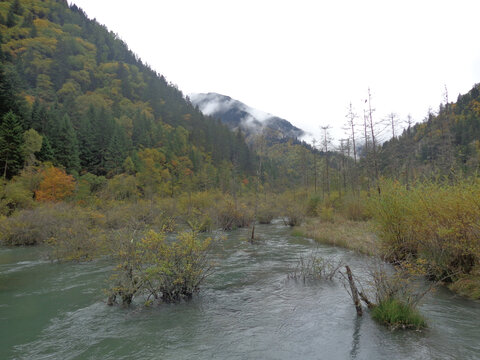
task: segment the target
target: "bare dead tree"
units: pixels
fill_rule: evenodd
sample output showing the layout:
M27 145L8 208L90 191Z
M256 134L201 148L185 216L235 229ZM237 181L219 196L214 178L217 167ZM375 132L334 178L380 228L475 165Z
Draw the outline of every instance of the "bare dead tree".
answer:
M413 120L410 114L407 117L406 123L407 127L406 132L407 130L407 148L405 152L407 157L405 167L405 172L406 186L408 190L410 186L410 175L412 164L414 151L412 151L412 149L414 142L412 137L410 133L411 132L411 128L413 124Z
M350 136L352 140L353 151L354 159L354 163L356 166L357 162L356 142L355 133L355 121L358 117L359 116L355 113L351 102L350 101L348 112L346 116L347 118L347 126L350 131L351 131Z
M313 156L314 174L314 192L316 195L317 191L317 159L316 155L317 151L316 145L317 141L315 138L312 140L313 148Z
M324 138L322 142L323 148L323 150L325 154L325 175L326 175L325 179L325 183L328 197L330 196L330 187L329 166L329 145L331 145L331 138L329 132L330 126L322 126L321 128L323 131Z
M388 120L389 124L391 127L392 134L392 138L395 138L396 136L396 130L398 126L398 116L397 114L392 112L388 116Z
M344 190L345 194L346 193L347 183L346 175L347 171L346 166L347 152L350 152L346 150L349 148L349 141L350 139L346 138L348 139L340 139L339 149L340 151L341 157L341 161L340 166L342 182ZM341 189L341 187L338 188Z
M374 169L375 180L375 184L380 195L381 191L379 181L379 173L378 164L377 147L376 138L375 127L373 119L373 113L376 109L372 109L371 96L371 92L369 87L368 90L368 115L369 125L371 133L372 149Z
M358 117L359 116L355 113L351 102L350 102L347 115L346 114L347 121L345 130L349 131L350 134L349 137L352 141L353 156L354 160L354 165L352 169L351 178L352 190L354 194L357 192L357 158L356 139L356 135L355 130L356 124L355 122ZM350 157L350 144L348 141L348 157Z

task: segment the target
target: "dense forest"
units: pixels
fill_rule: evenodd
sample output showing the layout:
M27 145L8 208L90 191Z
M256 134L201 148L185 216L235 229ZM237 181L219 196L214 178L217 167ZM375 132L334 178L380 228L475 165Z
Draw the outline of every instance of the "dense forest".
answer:
M0 151L2 173L7 180L18 174L25 164L26 158L32 155L39 161L49 161L70 173L78 175L88 174L111 177L120 173L141 171L148 157L156 157L158 170L164 178L179 180L189 173L194 178L209 176L218 187L218 171L236 166L239 172L248 173L254 161L240 134L234 134L215 120L204 116L186 100L179 90L154 71L129 50L125 43L94 20L90 20L83 11L74 5L68 6L67 1L6 1L0 2L1 53L0 86L0 110L2 138L10 137L8 143L16 146L3 145ZM37 135L41 136L41 149L27 148ZM203 182L202 187L211 186Z
M444 103L440 105L437 114L430 112L424 121L418 124L409 124L400 136L395 137L384 143L381 149L382 158L381 162L382 172L387 176L397 177L401 174L408 183L408 178L422 176L433 178L441 176L454 177L477 173L480 159L480 96L479 85L475 85L466 95L459 95L455 103L449 102L447 94Z

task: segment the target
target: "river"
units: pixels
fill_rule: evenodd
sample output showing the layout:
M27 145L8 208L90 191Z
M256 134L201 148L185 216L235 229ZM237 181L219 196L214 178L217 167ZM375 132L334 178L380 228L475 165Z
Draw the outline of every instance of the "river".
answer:
M0 248L0 359L275 359L480 359L480 303L464 299L443 288L427 296L419 308L430 326L424 331L392 331L372 321L368 313L359 318L340 280L306 283L287 279L287 274L299 257L315 251L324 256L347 263L358 276L364 275L371 259L348 250L315 244L312 240L290 235L291 230L278 222L272 225L257 225L256 234L262 239L254 246L246 241L248 229L233 231L214 250L216 271L203 286L201 293L188 303L163 305L146 308L138 305L127 308L106 306L103 291L111 266L107 260L76 264L56 264L42 259L42 248Z

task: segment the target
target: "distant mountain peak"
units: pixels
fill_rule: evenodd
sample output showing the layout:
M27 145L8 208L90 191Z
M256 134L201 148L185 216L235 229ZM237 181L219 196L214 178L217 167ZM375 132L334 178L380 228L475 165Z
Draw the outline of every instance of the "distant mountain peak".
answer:
M200 93L190 94L189 97L192 103L199 108L202 113L219 119L233 130L240 129L248 139L258 135L262 134L271 139L299 138L306 134L304 131L294 126L286 120L260 110L251 107L237 100L225 95L209 92L211 93Z

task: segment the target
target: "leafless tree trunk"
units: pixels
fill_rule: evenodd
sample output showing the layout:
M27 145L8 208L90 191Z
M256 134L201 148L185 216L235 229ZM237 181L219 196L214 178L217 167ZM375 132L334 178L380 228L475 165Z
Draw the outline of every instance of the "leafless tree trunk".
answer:
M372 150L374 167L375 177L375 184L377 188L378 193L380 194L381 192L379 181L378 159L377 156L377 148L375 133L375 128L373 120L373 112L375 111L371 106L371 92L369 87L368 92L368 114L370 130L371 130Z
M312 144L313 142L313 155L314 173L314 192L316 195L317 191L317 163L316 154L317 150L316 145L316 139L313 139Z
M323 130L324 134L323 146L325 154L325 160L326 170L325 168L326 174L326 184L327 194L329 198L330 196L330 187L329 166L329 152L328 154L329 148L329 144L331 143L331 139L328 131L330 128L330 126L324 126L320 128Z

